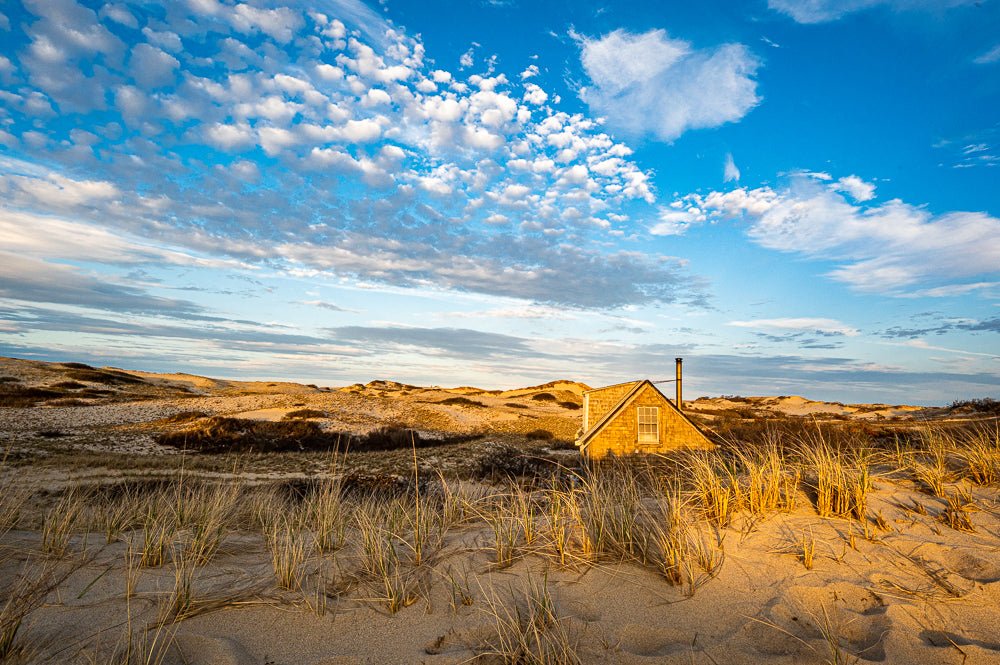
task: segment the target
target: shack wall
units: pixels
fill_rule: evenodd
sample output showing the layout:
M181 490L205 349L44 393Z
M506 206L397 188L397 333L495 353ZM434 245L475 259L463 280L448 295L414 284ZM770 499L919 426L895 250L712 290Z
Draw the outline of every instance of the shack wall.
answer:
M675 410L672 405L652 386L646 385L637 396L595 435L591 439L586 448L587 458L600 459L611 453L621 456L637 453L660 453L681 448L710 448L714 445L694 426ZM655 443L639 443L637 409L642 406L659 407L658 429L659 433L659 441Z
M584 397L590 402L586 411L587 421L584 425L584 432L590 431L593 427L597 423L623 399L635 386L637 382L630 382L588 392Z

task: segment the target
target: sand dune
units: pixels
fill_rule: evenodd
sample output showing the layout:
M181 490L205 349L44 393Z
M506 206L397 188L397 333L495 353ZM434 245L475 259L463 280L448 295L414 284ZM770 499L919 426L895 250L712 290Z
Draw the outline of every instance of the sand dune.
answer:
M789 427L788 448L771 459L751 440L643 470L630 481L582 468L569 441L579 424L580 383L562 381L511 391L412 386L385 380L335 389L276 382L246 382L2 359L0 375L36 405L0 408L0 432L7 456L0 467L0 598L30 599L8 662L120 662L122 639L163 646L162 663L692 663L1000 663L996 608L1000 605L1000 448L995 421L940 409L817 402L800 396L698 399L687 410L707 428L736 425L743 434L776 423ZM280 423L306 409L299 417L323 430L362 434L386 427L414 428L422 438L462 435L446 446L350 452L330 475L330 451L185 454L158 437L230 418ZM861 509L822 509L817 462L801 451L835 444L794 436L796 422L846 445L826 450L843 487L864 487ZM319 488L336 486L338 547L320 548ZM719 519L697 483L713 477L732 515ZM135 554L149 550L163 532L163 561L137 568ZM191 559L194 543L214 533L218 544L204 560ZM883 448L855 437L889 431L901 447ZM281 582L280 556L294 556L294 584ZM0 607L0 633L12 626L10 604ZM384 577L373 566L378 552L390 552ZM839 440L837 427L872 418ZM698 460L709 460L712 476L697 476ZM857 489L828 495L849 502ZM131 578L136 593L126 601L124 588Z

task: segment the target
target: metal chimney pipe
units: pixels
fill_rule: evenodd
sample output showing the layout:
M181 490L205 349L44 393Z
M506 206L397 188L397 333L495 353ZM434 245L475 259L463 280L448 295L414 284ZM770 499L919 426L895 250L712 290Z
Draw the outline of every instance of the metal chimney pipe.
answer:
M676 387L676 398L675 403L678 410L683 410L682 397L682 367L683 359L677 356L676 361L676 379L675 383Z

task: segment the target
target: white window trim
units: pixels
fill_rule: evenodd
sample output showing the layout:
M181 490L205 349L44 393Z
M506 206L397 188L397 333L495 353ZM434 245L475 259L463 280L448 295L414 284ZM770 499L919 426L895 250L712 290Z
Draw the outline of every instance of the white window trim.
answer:
M641 445L654 445L660 443L659 434L659 417L660 407L637 406L636 414L637 420L637 442ZM651 409L653 413L655 428L653 434L653 438L643 438L642 428L643 424L641 415L640 414L642 409Z

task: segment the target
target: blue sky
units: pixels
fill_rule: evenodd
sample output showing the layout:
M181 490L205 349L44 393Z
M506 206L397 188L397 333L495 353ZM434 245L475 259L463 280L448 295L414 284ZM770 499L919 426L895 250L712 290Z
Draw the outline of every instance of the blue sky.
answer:
M1000 3L993 0L773 0L757 2L360 2L89 2L28 0L0 5L0 354L43 359L74 359L136 368L339 384L382 377L423 384L511 387L566 377L594 384L670 376L674 356L686 357L687 394L797 394L836 400L931 403L1000 393Z

